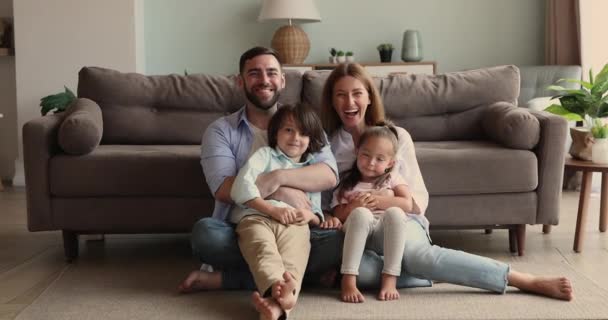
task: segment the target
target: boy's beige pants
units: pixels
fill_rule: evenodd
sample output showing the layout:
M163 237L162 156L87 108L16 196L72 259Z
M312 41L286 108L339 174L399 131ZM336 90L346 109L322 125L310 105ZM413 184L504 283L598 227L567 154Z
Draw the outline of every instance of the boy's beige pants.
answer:
M276 282L282 280L284 271L291 273L296 281L296 294L299 294L310 251L310 233L308 224L298 225L294 224L284 225L277 221L261 215L249 215L240 220L236 228L238 236L238 243L243 256L248 265L261 296Z

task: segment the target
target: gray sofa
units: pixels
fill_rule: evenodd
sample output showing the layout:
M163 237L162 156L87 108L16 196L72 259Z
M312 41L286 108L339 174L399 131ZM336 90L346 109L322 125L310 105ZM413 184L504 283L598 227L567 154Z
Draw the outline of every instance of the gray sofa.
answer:
M78 257L78 234L95 233L144 233L189 232L195 221L212 213L213 199L199 164L200 140L205 129L216 118L235 111L245 103L235 84L235 76L188 75L145 76L86 66L79 73L78 100L66 113L37 118L23 125L23 133L28 215L28 226L31 231L62 230L67 259ZM384 99L388 117L409 131L415 141L416 153L431 198L427 214L433 228L509 228L511 252L524 253L525 224L558 224L565 141L567 123L562 118L543 112L530 111L516 107L520 84L519 69L513 65L441 75L398 75L374 79ZM302 103L316 109L328 71L298 72L290 71L287 75L287 87L279 100L283 103Z

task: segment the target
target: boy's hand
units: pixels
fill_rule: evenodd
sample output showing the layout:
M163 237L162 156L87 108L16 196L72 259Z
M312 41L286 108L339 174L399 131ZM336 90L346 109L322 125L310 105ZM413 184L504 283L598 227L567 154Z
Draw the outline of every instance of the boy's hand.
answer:
M296 215L298 220L298 224L307 224L312 222L313 225L318 225L319 223L319 218L311 211L307 209L297 209L297 211Z
M326 215L326 219L319 225L320 228L325 229L336 229L340 230L342 228L342 224L340 220L336 217L327 217Z
M299 222L302 218L298 216L298 210L294 209L295 208L281 207L275 207L273 210L271 215L273 219L274 219L285 225Z

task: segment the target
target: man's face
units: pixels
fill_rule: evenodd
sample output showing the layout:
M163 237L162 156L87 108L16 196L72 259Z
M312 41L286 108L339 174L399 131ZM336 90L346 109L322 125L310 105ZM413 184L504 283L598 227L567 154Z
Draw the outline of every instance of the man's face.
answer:
M267 110L273 107L277 102L281 91L285 86L285 77L281 70L280 65L274 56L265 54L258 56L246 61L239 82L242 87L249 102L258 108L263 110Z

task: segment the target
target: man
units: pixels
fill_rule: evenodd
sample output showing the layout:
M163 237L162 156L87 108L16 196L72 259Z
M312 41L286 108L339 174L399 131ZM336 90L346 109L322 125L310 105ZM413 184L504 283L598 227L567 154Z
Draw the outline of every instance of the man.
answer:
M244 53L240 58L238 84L245 94L246 100L245 106L235 113L218 119L206 129L202 142L201 163L208 184L216 199L212 218L203 218L194 225L192 232L192 246L194 254L204 263L202 270L192 271L179 287L180 292L217 289L255 289L255 284L238 247L234 226L227 221L231 211L241 209L233 204L230 194L231 187L239 169L245 164L250 155L259 148L268 145L266 131L270 119L278 107L277 102L281 92L285 87L285 77L275 52L269 48L255 47ZM310 203L304 191L317 192L335 187L337 180L337 166L328 144L320 152L316 154L314 164L298 169L276 170L259 178L256 183L263 196L286 202L297 208L310 208ZM314 228L311 232L311 251L306 272L312 278L318 279L322 273L335 267L340 261L343 237L338 230Z

